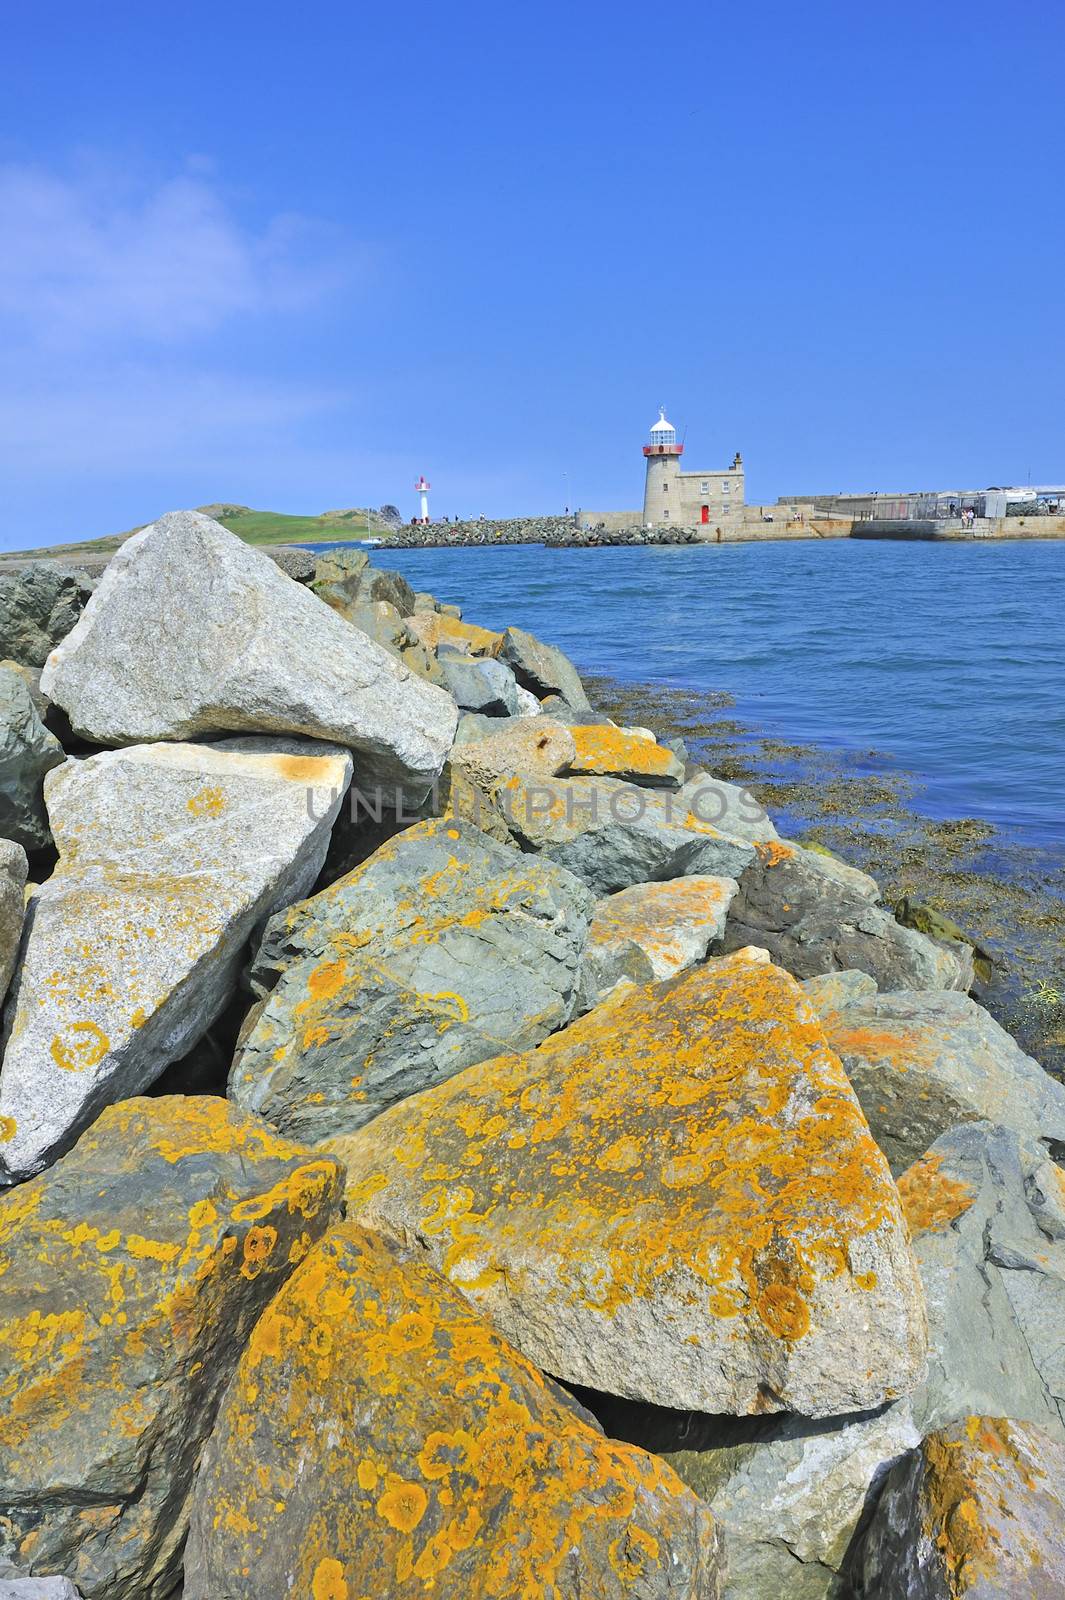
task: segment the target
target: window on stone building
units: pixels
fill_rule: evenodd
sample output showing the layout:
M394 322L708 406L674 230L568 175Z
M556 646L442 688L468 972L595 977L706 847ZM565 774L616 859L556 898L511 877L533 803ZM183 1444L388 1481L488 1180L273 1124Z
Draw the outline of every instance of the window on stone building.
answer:
M707 481L703 481L701 484L701 493L706 495L709 491L709 485Z
M663 518L668 520L669 516L669 511L667 507L663 512Z

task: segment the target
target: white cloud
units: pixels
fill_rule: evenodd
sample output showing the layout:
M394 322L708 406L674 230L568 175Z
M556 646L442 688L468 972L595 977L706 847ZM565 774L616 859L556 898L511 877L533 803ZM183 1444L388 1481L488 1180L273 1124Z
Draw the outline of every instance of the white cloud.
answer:
M324 252L319 247L321 228L295 215L277 215L258 231L241 224L207 175L182 175L149 187L132 185L115 174L90 169L74 177L56 175L34 166L0 165L0 315L27 339L57 348L89 344L115 337L171 344L213 331L233 316L301 310L342 281L347 269L336 249Z

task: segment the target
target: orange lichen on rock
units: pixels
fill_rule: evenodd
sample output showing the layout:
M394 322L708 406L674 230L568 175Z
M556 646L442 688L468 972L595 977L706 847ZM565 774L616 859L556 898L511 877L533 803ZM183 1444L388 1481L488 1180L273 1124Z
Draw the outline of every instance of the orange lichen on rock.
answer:
M654 976L663 979L680 971L705 955L710 942L722 932L726 915L737 886L735 880L703 875L693 875L654 883L639 884L606 897L597 904L588 935L588 949L608 951L631 941L647 955Z
M498 1057L395 1107L364 1130L329 1146L348 1165L348 1214L400 1237L422 1237L433 1261L533 1359L559 1377L673 1406L746 1412L780 1405L818 1415L874 1405L918 1382L926 1353L923 1300L894 1184L838 1061L827 1048L817 1017L791 977L769 965L727 962L625 994L524 1054ZM860 1342L869 1359L853 1359Z
M495 656L502 641L503 634L435 612L417 612L407 619L408 625L426 647L435 651L441 643L453 646L474 657Z
M951 1224L968 1211L976 1200L976 1193L968 1184L951 1178L942 1171L942 1156L930 1152L911 1166L898 1180L898 1189L904 1214L913 1238L927 1232L945 1232Z
M222 1099L177 1096L125 1101L105 1110L71 1153L49 1171L0 1197L0 1569L29 1574L68 1571L83 1591L121 1600L169 1589L180 1566L181 1506L187 1494L197 1449L219 1394L261 1309L336 1214L342 1179L337 1163L292 1143Z
M571 730L575 748L570 771L579 775L619 777L634 782L650 782L675 786L682 782L684 767L674 753L656 742L611 725L574 726Z
M219 1415L196 1486L185 1564L185 1600L257 1600L263 1595L382 1597L462 1600L501 1595L550 1600L585 1591L606 1600L638 1594L697 1600L717 1595L716 1536L710 1514L663 1461L603 1437L574 1403L543 1379L421 1256L348 1223L328 1233L274 1301L255 1330ZM417 1339L394 1336L400 1327L418 1329Z

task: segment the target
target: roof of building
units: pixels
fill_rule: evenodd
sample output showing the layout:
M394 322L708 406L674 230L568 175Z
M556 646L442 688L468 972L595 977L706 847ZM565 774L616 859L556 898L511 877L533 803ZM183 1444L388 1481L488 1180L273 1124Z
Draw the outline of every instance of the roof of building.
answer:
M664 431L675 433L674 427L666 418L663 408L660 407L659 418L657 422L653 424L650 431L652 434Z

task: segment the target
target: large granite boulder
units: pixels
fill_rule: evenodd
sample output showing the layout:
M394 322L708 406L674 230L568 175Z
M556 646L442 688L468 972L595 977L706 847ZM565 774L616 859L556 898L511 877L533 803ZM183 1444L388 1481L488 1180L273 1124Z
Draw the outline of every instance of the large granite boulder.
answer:
M611 778L556 778L518 773L503 780L494 792L514 835L524 849L546 855L584 880L600 897L639 883L675 878L692 873L737 879L756 857L754 844L727 835L694 817L679 794L635 787Z
M25 891L28 875L28 865L24 848L12 841L0 839L0 1002L6 994L17 960L25 913Z
M334 741L358 753L360 781L400 787L420 799L439 773L453 737L457 714L449 694L409 672L390 654L285 575L268 558L201 513L175 511L141 531L120 547L73 633L50 655L41 681L44 692L67 712L74 730L99 743L116 745L225 732L297 733Z
M701 768L688 768L686 779L677 798L698 822L714 827L731 836L755 843L766 843L779 839L778 831L762 806L748 790L721 779Z
M612 726L578 726L571 731L576 749L570 768L574 775L614 777L625 782L651 787L680 788L684 777L684 765L671 751L650 738L644 738L628 730Z
M0 1198L0 1385L4 1422L0 1432L0 1575L66 1573L90 1600L167 1600L179 1576L193 1474L223 1389L261 1312L324 1230L336 1210L342 1174L333 1160L290 1143L219 1098L176 1097L126 1102L108 1109L56 1168Z
M348 1167L348 1215L395 1237L421 1239L428 1257L534 1362L563 1380L669 1407L742 1413L789 1409L820 1417L874 1406L913 1390L924 1372L926 1334L922 1294L894 1184L812 1010L792 979L773 967L737 958L616 997L532 1051L491 1060L388 1111L368 1128L331 1146Z
M308 891L323 863L331 826L351 775L348 753L311 742L248 739L213 745L152 744L65 763L46 778L46 798L60 860L54 873L32 896L21 962L14 978L4 1021L6 1047L0 1078L0 1182L35 1173L65 1149L106 1104L143 1090L198 1040L223 1009L235 986L245 946L254 929L272 910Z
M16 574L0 574L0 658L9 658L21 664L39 668L43 666L50 652L75 626L93 590L93 580L83 571L43 561L32 563Z
M513 674L501 663L490 658L476 659L452 652L440 652L439 667L447 687L461 710L492 717L516 717L518 713L517 687Z
M507 628L499 641L496 653L499 659L511 668L519 684L532 692L541 700L550 695L558 695L572 708L579 711L591 708L579 673L563 652L519 628Z
M929 1321L929 1371L911 1401L921 1431L947 1425L974 1411L1032 1421L1065 1442L1065 1361L1061 1335L1065 1324L1065 1175L1047 1156L1044 1147L989 1123L966 1123L944 1134L898 1181L925 1292Z
M723 947L726 951L754 943L770 950L775 961L801 979L841 969L859 969L874 978L881 990L916 989L968 989L973 970L954 953L914 930L902 927L888 911L873 903L877 885L847 865L782 842L764 846L739 880L739 891L731 907Z
M629 1446L608 1441L576 1403L537 1372L428 1264L418 1246L391 1244L348 1224L335 1228L295 1273L258 1325L227 1393L197 1478L185 1565L185 1600L254 1600L282 1597L467 1600L473 1597L595 1596L597 1600L715 1600L719 1593L716 1539L711 1515L665 1464Z
M864 1540L859 1573L859 1593L868 1600L1054 1600L1065 1594L1065 1447L1030 1424L996 1416L975 1415L928 1436L892 1470Z
M44 726L25 682L16 670L0 668L0 834L31 851L47 847L51 838L43 797L43 782L45 774L66 759L61 744Z
M321 893L273 918L253 973L261 989L278 979L237 1050L230 1078L229 1095L290 1134L311 1140L356 1130L395 1103L509 1047L530 1048L570 1019L576 1003L579 964L593 900L585 886L562 869L493 842L471 825L456 819L436 819L414 825L379 848L362 866Z
M646 956L649 977L662 980L676 975L704 958L711 943L722 935L729 905L737 887L734 879L694 875L673 880L635 885L597 902L585 945L584 966L586 972L611 973L618 956L633 944Z
M906 991L872 996L847 1003L825 1024L829 1043L841 1058L874 1135L896 1172L906 1169L946 1130L965 1121L991 1120L1033 1139L1044 1138L1065 1146L1065 1088L1034 1060L970 996L952 991Z

